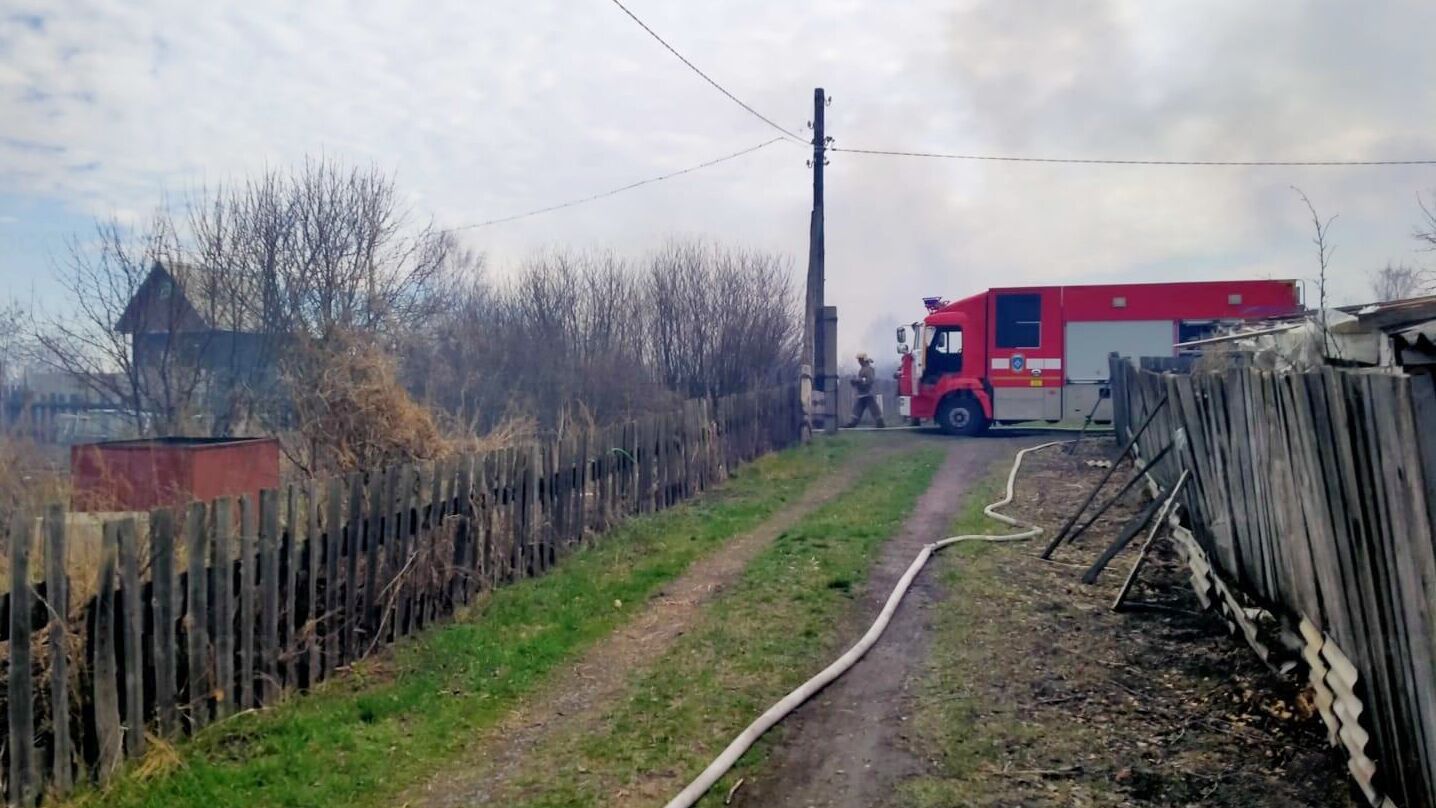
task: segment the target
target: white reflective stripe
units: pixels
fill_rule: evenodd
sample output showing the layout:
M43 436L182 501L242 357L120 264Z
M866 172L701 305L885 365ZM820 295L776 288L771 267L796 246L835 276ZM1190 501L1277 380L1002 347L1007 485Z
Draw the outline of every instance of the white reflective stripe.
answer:
M1062 360L1058 358L1025 358L1025 369L1058 370L1062 369ZM1002 358L992 358L991 365L992 370L1011 370L1011 360L1009 356Z

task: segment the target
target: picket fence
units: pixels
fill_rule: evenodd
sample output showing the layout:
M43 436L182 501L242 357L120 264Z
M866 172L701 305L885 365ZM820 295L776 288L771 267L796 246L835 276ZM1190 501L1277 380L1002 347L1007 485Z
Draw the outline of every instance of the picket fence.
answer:
M40 514L16 513L9 518L10 591L0 606L0 682L6 687L3 750L8 804L30 805L44 794L63 795L84 779L104 782L128 760L145 755L147 730L167 739L189 733L246 709L274 704L288 692L306 690L353 662L450 614L479 593L513 580L542 574L575 548L629 515L663 510L708 488L737 464L801 440L801 417L797 384L717 400L688 402L680 410L536 445L301 483L233 501L226 498L151 512L143 538L133 517L105 522L93 597L72 605L76 571L68 573L65 511L57 505ZM34 569L37 521L43 568Z
M1256 638L1248 607L1260 607L1281 618L1287 640L1300 654L1331 742L1345 747L1350 771L1372 805L1436 806L1436 551L1432 551L1436 515L1436 385L1430 375L1410 376L1389 370L1324 369L1284 374L1244 367L1211 372L1156 373L1115 357L1112 363L1114 418L1121 438L1128 436L1155 410L1157 414L1136 448L1140 457L1153 458L1182 428L1187 445L1148 468L1156 482L1169 491L1184 469L1191 474L1181 496L1187 525L1178 532L1188 540L1194 581L1203 600L1216 602L1262 654L1280 652Z

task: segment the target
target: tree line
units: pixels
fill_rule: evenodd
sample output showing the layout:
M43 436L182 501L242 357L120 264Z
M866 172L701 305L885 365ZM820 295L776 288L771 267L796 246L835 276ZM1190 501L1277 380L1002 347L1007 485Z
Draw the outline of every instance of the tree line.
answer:
M674 239L639 257L599 251L546 250L499 271L431 221L421 221L404 204L391 176L318 158L290 170L270 170L231 185L195 191L179 206L166 206L140 227L100 221L92 238L76 239L58 269L67 307L33 322L32 360L70 374L129 414L140 435L281 435L291 459L304 471L318 473L428 456L448 441L464 441L514 423L529 433L560 431L577 420L605 423L668 407L677 399L730 394L795 377L799 321L789 258L773 253L697 240Z

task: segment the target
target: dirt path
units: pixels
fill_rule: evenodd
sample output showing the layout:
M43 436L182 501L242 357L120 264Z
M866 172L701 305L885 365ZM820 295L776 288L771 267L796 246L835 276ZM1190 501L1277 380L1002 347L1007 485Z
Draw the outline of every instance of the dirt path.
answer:
M935 576L919 576L879 644L846 675L787 719L783 740L766 772L750 780L735 796L733 805L811 808L869 808L891 799L895 784L924 770L925 763L904 744L913 689L923 675L930 641L930 609L939 591ZM889 540L870 576L861 605L844 635L856 638L878 612L892 589L923 544L943 536L963 504L965 492L986 475L993 462L1036 440L1002 438L953 441L945 462L897 536Z
M636 661L656 659L693 625L704 606L738 578L750 561L775 539L807 515L850 488L863 471L879 459L911 445L912 437L891 440L851 459L813 484L803 496L782 508L756 528L726 543L721 549L693 564L685 573L654 596L637 617L585 653L582 659L568 666L474 746L459 765L444 772L397 802L403 806L436 808L499 804L532 750L551 740L559 732L598 722L605 707L622 695Z

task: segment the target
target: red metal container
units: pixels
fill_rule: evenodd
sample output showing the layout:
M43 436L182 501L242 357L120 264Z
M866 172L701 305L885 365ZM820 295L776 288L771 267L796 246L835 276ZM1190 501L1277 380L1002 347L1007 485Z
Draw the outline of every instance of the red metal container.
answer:
M220 496L257 495L260 490L279 487L279 444L273 438L200 438L166 437L74 445L71 450L72 508L81 511L134 511L182 505L192 500L207 501Z

